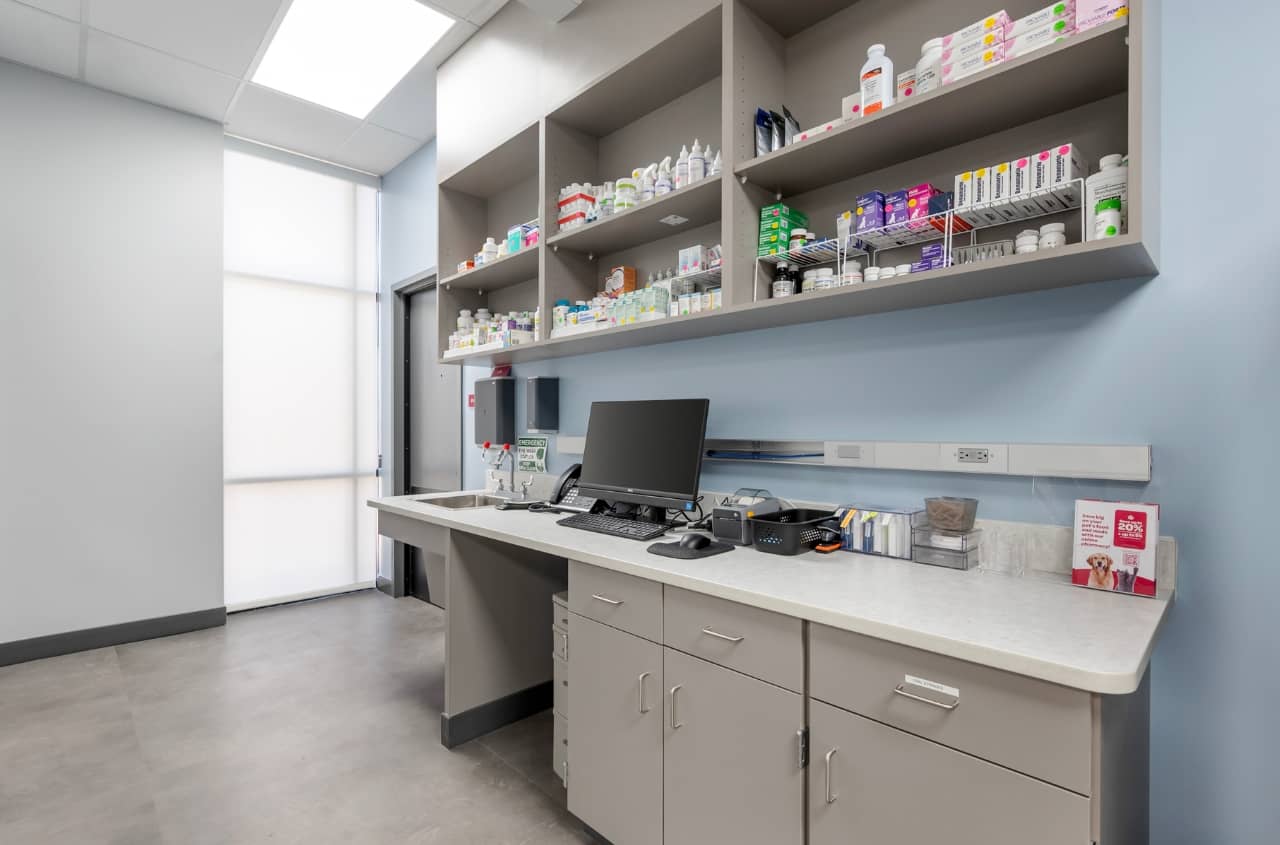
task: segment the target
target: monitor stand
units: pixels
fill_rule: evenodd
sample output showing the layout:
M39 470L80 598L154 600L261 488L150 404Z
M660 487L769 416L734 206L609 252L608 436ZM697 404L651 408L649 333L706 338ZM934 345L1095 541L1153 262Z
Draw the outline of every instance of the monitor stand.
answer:
M635 519L639 521L662 525L666 525L670 522L666 516L666 508L660 506L644 505L635 505L628 503L612 502L615 514L621 517Z

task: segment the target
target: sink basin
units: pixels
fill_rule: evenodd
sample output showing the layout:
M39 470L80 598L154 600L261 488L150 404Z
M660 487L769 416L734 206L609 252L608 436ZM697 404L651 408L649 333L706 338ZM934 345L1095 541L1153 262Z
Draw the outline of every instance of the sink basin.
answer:
M451 509L464 509L479 508L495 506L504 499L484 494L463 494L443 497L417 499L418 502Z

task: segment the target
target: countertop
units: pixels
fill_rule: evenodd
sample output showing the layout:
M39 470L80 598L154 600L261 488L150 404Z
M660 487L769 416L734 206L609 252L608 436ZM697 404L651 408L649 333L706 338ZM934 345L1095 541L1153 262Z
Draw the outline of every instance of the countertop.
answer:
M1083 589L1057 579L1029 576L1018 577L978 570L960 571L847 552L777 556L746 548L699 560L676 560L647 553L648 543L586 532L557 525L558 515L486 508L453 510L429 504L430 496L416 495L368 500L369 505L381 511L415 519L842 629L1082 690L1106 694L1126 694L1136 690L1146 670L1156 638L1172 602L1172 597L1143 598Z

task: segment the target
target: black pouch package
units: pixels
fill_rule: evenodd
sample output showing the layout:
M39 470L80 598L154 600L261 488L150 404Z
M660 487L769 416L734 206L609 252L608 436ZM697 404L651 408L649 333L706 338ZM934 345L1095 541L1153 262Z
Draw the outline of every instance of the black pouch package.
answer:
M786 145L792 144L801 131L799 123L784 105L782 111L785 121L784 141Z
M783 117L776 112L770 111L769 113L772 123L771 150L775 151L781 149L785 146L785 121Z

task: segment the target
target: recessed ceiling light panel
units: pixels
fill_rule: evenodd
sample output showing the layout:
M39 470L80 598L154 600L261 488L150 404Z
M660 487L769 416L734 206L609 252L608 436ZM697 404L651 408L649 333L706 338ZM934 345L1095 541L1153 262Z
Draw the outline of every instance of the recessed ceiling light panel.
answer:
M453 18L413 0L293 0L251 81L258 84L363 119L454 24Z

